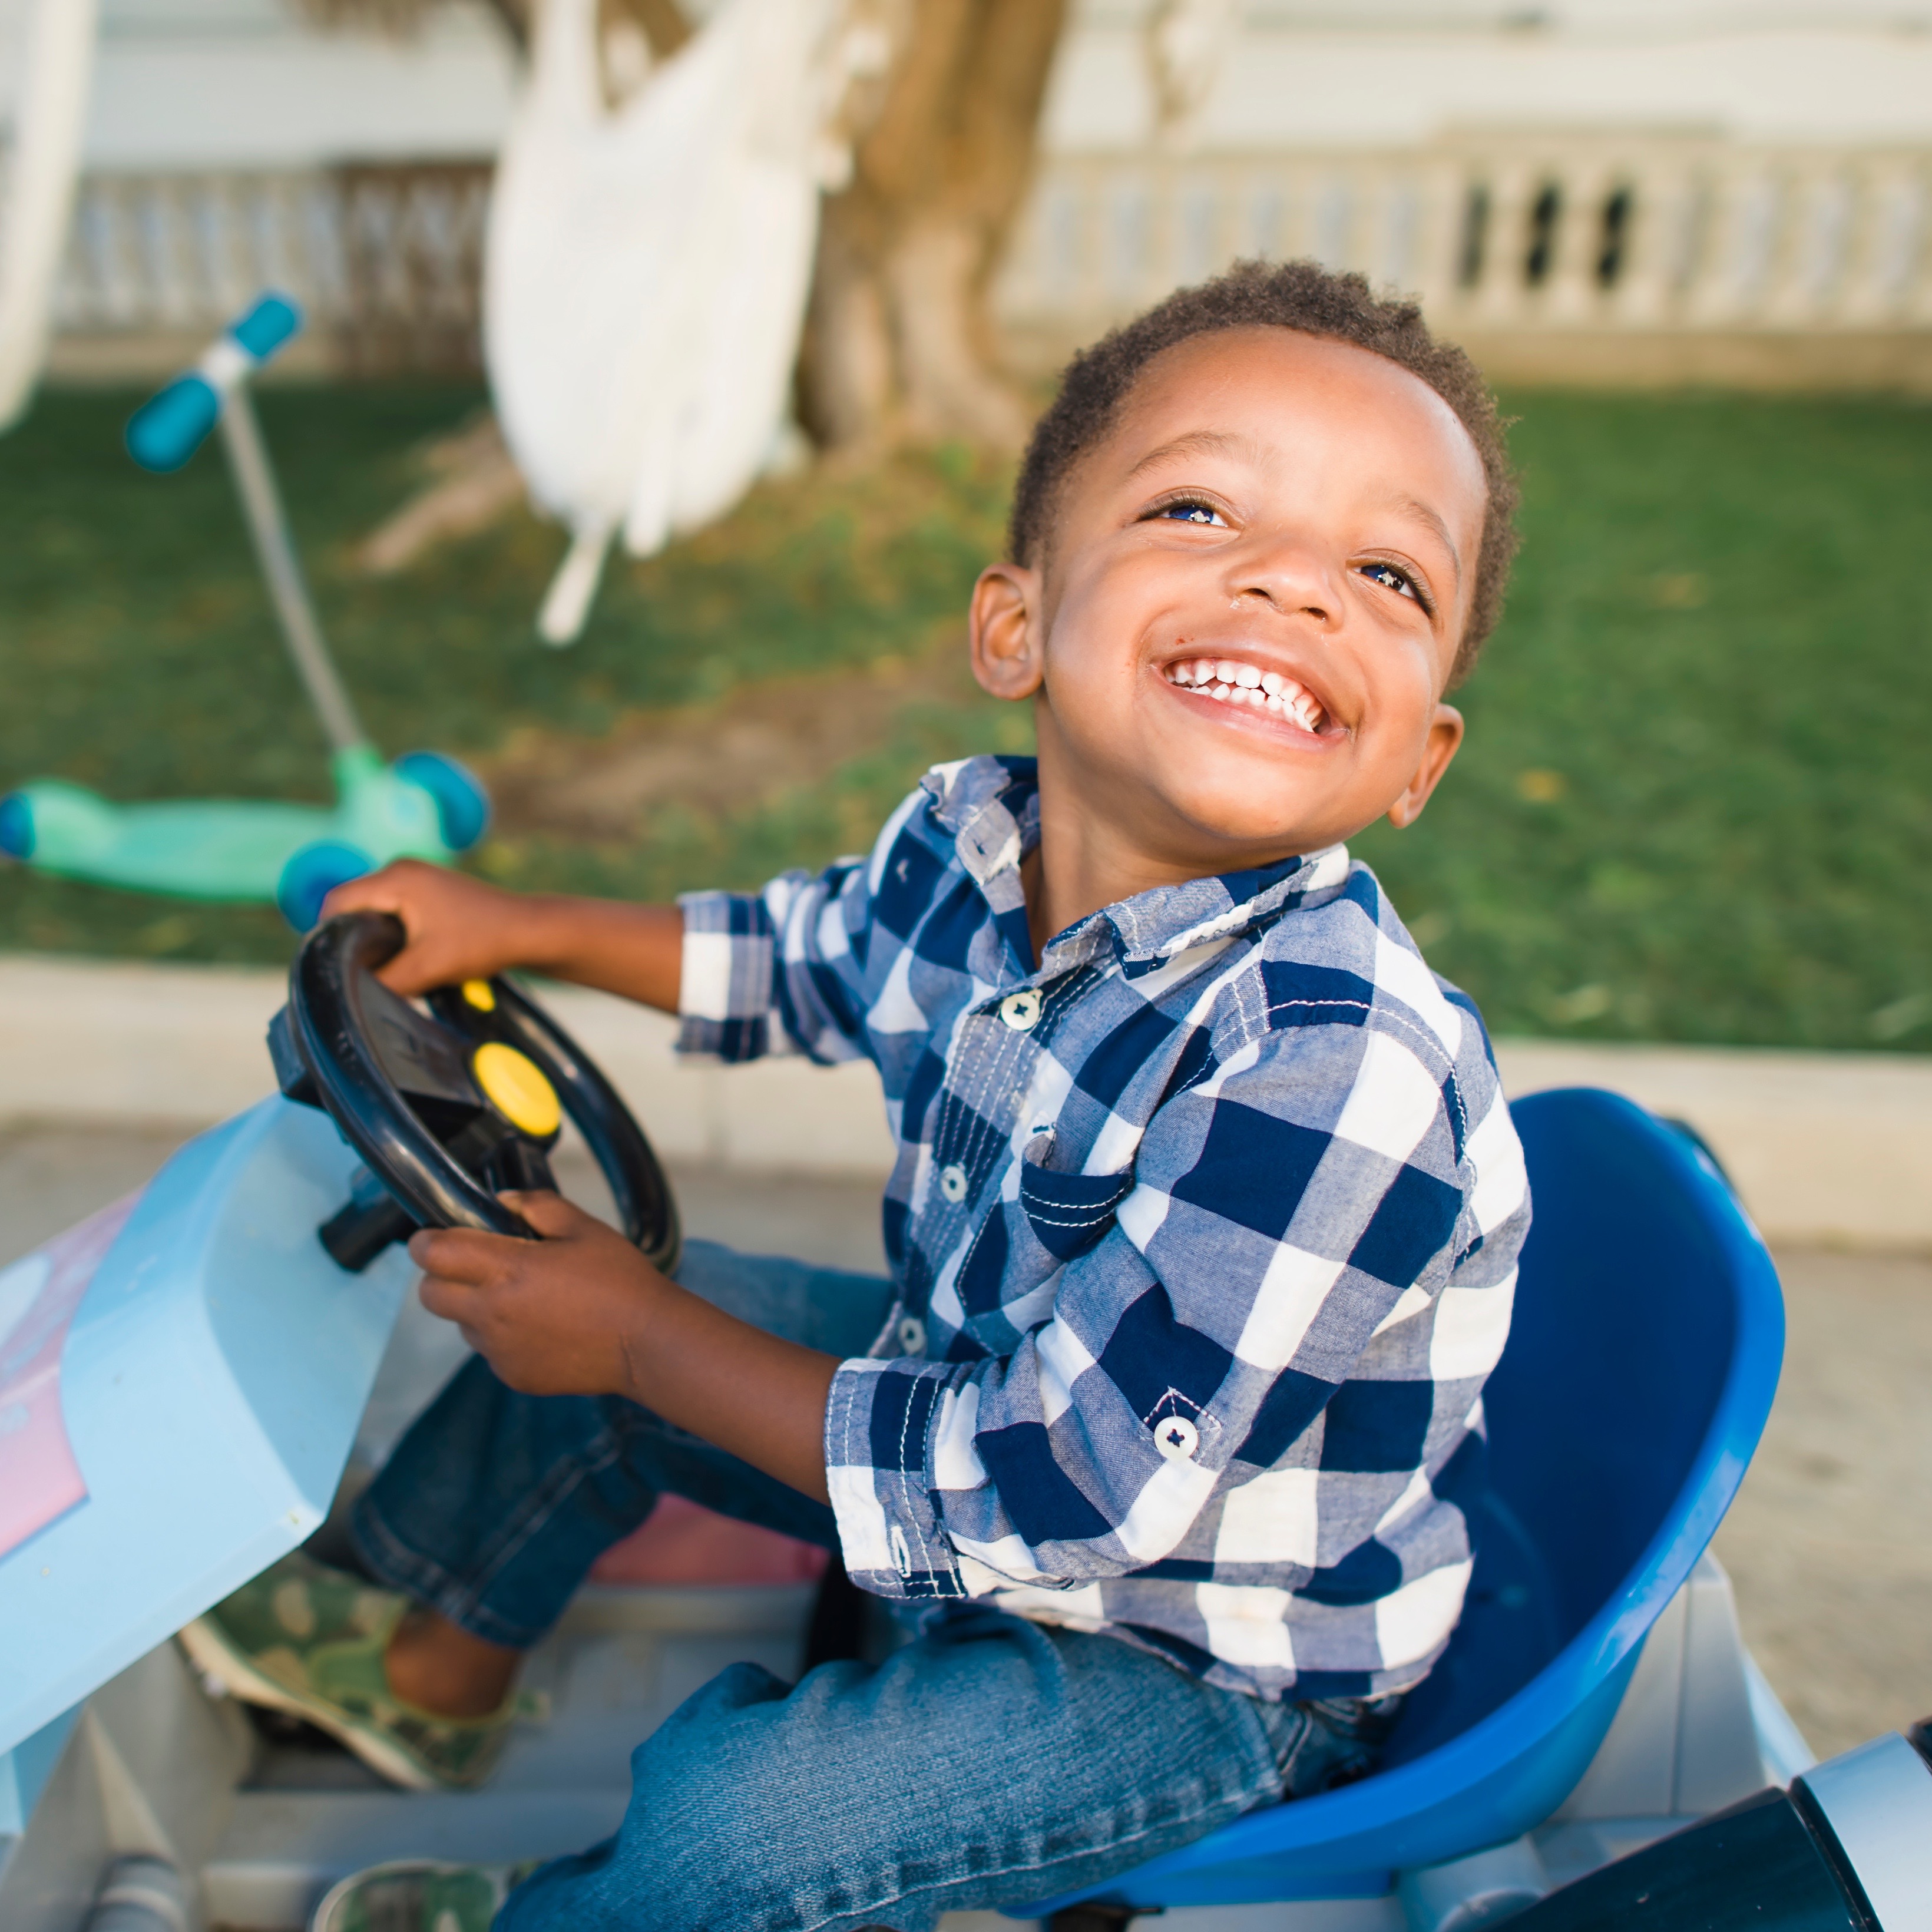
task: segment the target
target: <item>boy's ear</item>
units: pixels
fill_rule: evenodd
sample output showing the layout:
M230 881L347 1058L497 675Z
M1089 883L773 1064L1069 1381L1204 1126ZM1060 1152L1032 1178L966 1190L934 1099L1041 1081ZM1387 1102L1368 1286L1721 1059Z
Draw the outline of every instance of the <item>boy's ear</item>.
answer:
M1043 676L1043 632L1040 610L1042 580L1039 571L1012 563L999 563L983 569L975 585L969 607L969 642L973 673L981 688L995 698L1016 700L1031 697L1040 688Z
M1388 820L1399 829L1408 826L1418 817L1458 750L1464 736L1465 722L1462 714L1452 706L1438 702L1430 727L1422 760L1414 776L1387 812Z

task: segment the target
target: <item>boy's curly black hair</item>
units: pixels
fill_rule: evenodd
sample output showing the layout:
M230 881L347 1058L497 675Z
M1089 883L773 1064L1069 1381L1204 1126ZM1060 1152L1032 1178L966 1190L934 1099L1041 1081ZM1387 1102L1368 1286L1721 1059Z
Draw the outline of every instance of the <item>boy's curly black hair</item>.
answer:
M1008 536L1013 560L1030 566L1044 551L1060 489L1079 460L1105 438L1142 371L1161 352L1197 336L1235 328L1272 326L1352 344L1388 358L1417 376L1446 401L1468 433L1481 459L1489 493L1472 604L1449 682L1466 677L1500 616L1508 573L1518 542L1512 521L1519 499L1497 404L1474 364L1460 347L1433 339L1415 302L1377 298L1361 274L1333 273L1308 260L1276 265L1249 260L1201 285L1181 290L1075 356L1065 370L1058 396L1034 428L1017 481Z

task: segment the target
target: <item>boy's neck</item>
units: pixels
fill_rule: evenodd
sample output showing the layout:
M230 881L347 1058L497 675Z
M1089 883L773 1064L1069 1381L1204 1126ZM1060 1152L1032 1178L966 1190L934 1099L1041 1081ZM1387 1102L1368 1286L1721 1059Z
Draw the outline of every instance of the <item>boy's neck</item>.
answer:
M1075 788L1049 770L1048 760L1042 758L1040 780L1040 842L1021 861L1021 871L1036 966L1052 938L1102 908L1156 887L1183 884L1222 871L1264 864L1292 855L1298 849L1290 843L1266 853L1220 855L1160 850L1121 816L1094 808Z

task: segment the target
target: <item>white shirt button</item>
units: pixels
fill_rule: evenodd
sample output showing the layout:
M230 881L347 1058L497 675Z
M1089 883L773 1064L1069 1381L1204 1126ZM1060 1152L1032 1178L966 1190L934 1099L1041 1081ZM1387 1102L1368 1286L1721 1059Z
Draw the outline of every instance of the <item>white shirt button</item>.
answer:
M918 1355L923 1353L926 1345L926 1332L923 1323L919 1318L909 1315L902 1318L898 1324L897 1336L903 1352L908 1355Z
M1041 999L1038 991L1027 988L1008 995L1000 1003L1000 1014L1007 1027L1018 1032L1030 1031L1037 1023L1041 1012Z
M1194 1423L1183 1416L1171 1416L1162 1418L1154 1427L1156 1444L1162 1456L1170 1461L1190 1460L1198 1448L1198 1431Z
M939 1178L940 1191L947 1202L957 1204L964 1199L968 1190L967 1175L962 1166L954 1163L941 1169Z

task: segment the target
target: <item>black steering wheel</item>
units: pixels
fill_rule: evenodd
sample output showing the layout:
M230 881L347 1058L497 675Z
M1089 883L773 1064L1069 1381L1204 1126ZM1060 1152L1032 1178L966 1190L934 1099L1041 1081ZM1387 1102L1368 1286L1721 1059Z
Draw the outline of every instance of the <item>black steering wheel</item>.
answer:
M326 921L305 939L291 968L288 1003L271 1023L268 1042L282 1093L291 1100L325 1110L364 1164L345 1207L318 1230L325 1247L344 1268L359 1272L389 1244L422 1226L462 1228L533 1239L535 1231L496 1197L500 1190L555 1187L548 1160L566 1114L590 1147L614 1197L624 1234L660 1269L674 1269L681 1247L679 1217L668 1182L647 1140L612 1085L538 1005L506 980L474 980L428 994L428 1016L381 984L374 973L405 944L402 922L387 914L351 913Z

